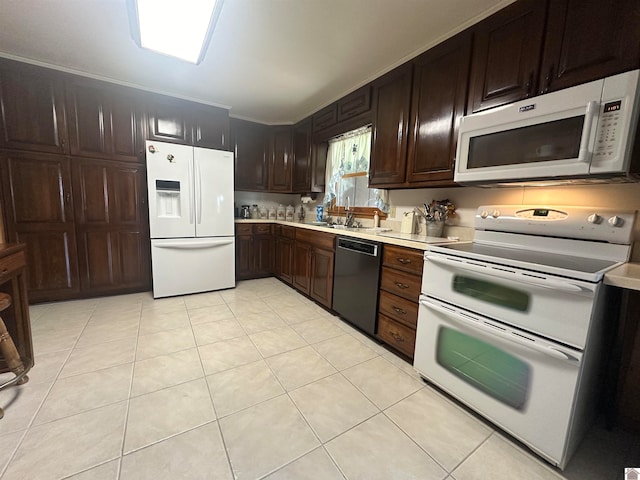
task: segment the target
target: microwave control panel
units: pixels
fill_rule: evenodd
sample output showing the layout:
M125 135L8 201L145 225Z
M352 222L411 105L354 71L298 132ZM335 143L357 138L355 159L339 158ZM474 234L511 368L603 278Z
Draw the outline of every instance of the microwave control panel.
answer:
M622 100L613 101L605 103L603 107L599 122L594 151L594 158L604 160L614 156L617 153L615 152L616 142L620 134L619 130L620 120L620 114L622 107Z

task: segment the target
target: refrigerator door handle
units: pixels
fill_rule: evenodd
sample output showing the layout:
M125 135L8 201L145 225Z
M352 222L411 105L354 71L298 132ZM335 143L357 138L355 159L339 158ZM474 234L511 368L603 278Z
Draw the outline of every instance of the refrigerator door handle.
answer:
M174 242L165 242L155 245L155 248L178 249L199 249L217 247L232 244L234 240L232 238L228 239L216 239L206 242L191 242L183 240Z
M196 220L197 224L202 224L202 191L201 178L200 163L199 159L194 159L195 169L195 187L196 209Z
M189 198L189 223L192 224L194 223L194 195L190 193ZM188 161L188 170L189 184L192 185L194 184L193 172L192 161Z

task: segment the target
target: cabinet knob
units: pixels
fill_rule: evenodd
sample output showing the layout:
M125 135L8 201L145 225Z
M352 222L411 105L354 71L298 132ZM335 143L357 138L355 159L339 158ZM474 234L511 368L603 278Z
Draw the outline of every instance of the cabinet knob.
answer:
M411 260L406 258L397 258L397 261L402 264L404 265L412 263L411 262Z
M404 315L407 313L405 310L395 306L392 306L392 308L396 313Z
M404 342L404 337L401 335L395 332L390 332L390 334L394 339L395 340L399 342Z
M395 282L395 285L402 289L406 289L410 287L409 286L408 284L404 284L400 282Z

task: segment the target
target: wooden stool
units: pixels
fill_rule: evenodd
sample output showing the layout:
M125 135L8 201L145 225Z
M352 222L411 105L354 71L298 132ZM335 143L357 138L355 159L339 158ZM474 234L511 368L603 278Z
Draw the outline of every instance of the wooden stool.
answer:
M26 369L11 337L1 316L0 317L0 352L4 358L9 368L17 377L24 373ZM0 312L5 311L11 304L11 296L5 293L0 292ZM25 374L20 379L16 381L15 384L20 385L26 383L30 379ZM0 419L4 416L4 411L0 408ZM13 384L13 380L12 382L7 382L7 386Z

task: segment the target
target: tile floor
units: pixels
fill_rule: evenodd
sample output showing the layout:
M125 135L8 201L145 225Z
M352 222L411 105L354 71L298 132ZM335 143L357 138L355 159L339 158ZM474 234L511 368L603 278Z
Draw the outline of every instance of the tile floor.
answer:
M594 427L565 472L558 472L499 432L421 381L408 364L274 278L241 282L236 289L154 301L149 293L33 306L31 310L36 361L29 384L0 391L0 404L6 412L0 423L0 475L3 480L72 479L76 480L183 479L355 480L428 479L468 480L525 478L529 479L612 480L623 478L623 466L640 466L640 441L623 432Z

